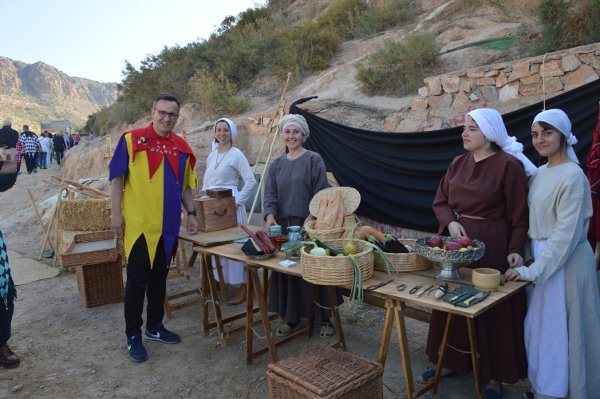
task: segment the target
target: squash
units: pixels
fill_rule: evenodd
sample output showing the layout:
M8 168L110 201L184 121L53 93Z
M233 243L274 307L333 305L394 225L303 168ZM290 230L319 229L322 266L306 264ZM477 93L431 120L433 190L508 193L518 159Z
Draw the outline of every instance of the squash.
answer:
M366 236L370 234L376 238L376 239L382 243L386 242L385 241L384 234L381 232L370 226L366 225L360 228L358 232L359 236L360 239L365 240Z

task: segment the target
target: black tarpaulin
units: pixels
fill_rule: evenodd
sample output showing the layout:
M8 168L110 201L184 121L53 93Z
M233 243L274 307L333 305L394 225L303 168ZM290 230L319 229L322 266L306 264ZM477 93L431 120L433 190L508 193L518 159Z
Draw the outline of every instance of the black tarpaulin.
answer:
M454 157L464 152L460 135L462 127L422 132L407 132L403 133L371 131L344 126L321 118L299 107L303 103L315 97L299 99L290 106L290 113L303 114L309 125L311 133L305 148L318 152L323 158L327 168L342 185L356 188L361 193L361 203L357 214L391 225L425 231L437 231L438 223L431 209L431 205L440 180ZM592 141L592 133L598 117L598 104L600 100L600 79L588 84L547 100L545 108L561 108L568 114L573 124L573 132L579 141L574 147L582 166L585 167L586 157ZM515 136L524 146L526 155L537 165L543 164L531 144L530 127L535 115L544 108L541 102L502 116L510 136Z

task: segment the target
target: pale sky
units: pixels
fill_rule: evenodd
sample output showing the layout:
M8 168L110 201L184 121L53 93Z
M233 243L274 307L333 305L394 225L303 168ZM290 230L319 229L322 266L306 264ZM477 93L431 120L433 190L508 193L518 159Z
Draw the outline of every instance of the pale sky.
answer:
M81 77L102 82L120 82L123 77L121 73L127 60L139 70L140 62L149 54L157 54L165 47L180 46L209 37L227 16L237 16L240 12L266 4L265 0L53 0L0 0L0 56L30 64L40 61L53 66L70 76Z

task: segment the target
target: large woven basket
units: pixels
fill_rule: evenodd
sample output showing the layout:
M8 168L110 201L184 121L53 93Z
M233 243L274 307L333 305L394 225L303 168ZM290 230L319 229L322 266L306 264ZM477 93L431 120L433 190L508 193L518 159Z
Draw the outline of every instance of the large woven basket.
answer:
M380 364L361 358L350 353L337 350L327 346L321 346L306 352L297 354L289 358L268 365L267 376L268 383L269 399L383 399L383 387L382 382L383 368Z
M122 302L124 293L121 259L119 257L113 262L89 264L80 264L76 266L76 271L79 294L85 306L89 308L106 304Z
M408 253L385 253L388 258L391 262L397 272L408 272L425 270L433 266L433 263L414 252ZM387 272L388 269L385 261L378 251L374 251L374 269L377 270ZM416 239L398 239L404 246L410 246L413 250L415 247Z
M346 231L346 227L342 226L341 228L324 230L315 230L316 220L311 220L305 224L304 228L311 239L318 239L322 241L334 240L342 237Z
M301 251L301 262L303 266L303 279L311 283L319 285L329 285L333 286L344 285L349 285L353 283L353 269L351 261L348 256L322 256L310 255L305 246ZM352 240L357 249L357 252L354 257L361 271L363 281L368 280L373 274L374 261L373 256L373 249L370 244L365 241L359 240ZM341 251L349 240L337 240L324 241L325 244Z

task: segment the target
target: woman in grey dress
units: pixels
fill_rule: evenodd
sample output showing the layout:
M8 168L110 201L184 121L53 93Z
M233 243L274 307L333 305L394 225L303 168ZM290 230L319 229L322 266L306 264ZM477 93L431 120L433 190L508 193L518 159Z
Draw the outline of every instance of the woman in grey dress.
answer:
M302 226L314 217L310 215L309 204L313 196L319 191L328 187L325 164L319 154L305 149L303 145L310 133L306 120L301 115L291 114L283 117L279 123L279 130L282 134L286 150L284 155L274 160L269 169L265 187L264 199L265 228L267 232L272 224L281 224L283 232L287 231L287 226ZM298 329L300 319L309 316L311 286L301 278L275 272L271 272L268 306L269 311L278 313L286 322L276 330L276 336L286 336ZM321 311L321 337L328 337L334 332L329 322L330 311ZM320 286L318 290L319 303L327 306L327 292Z

